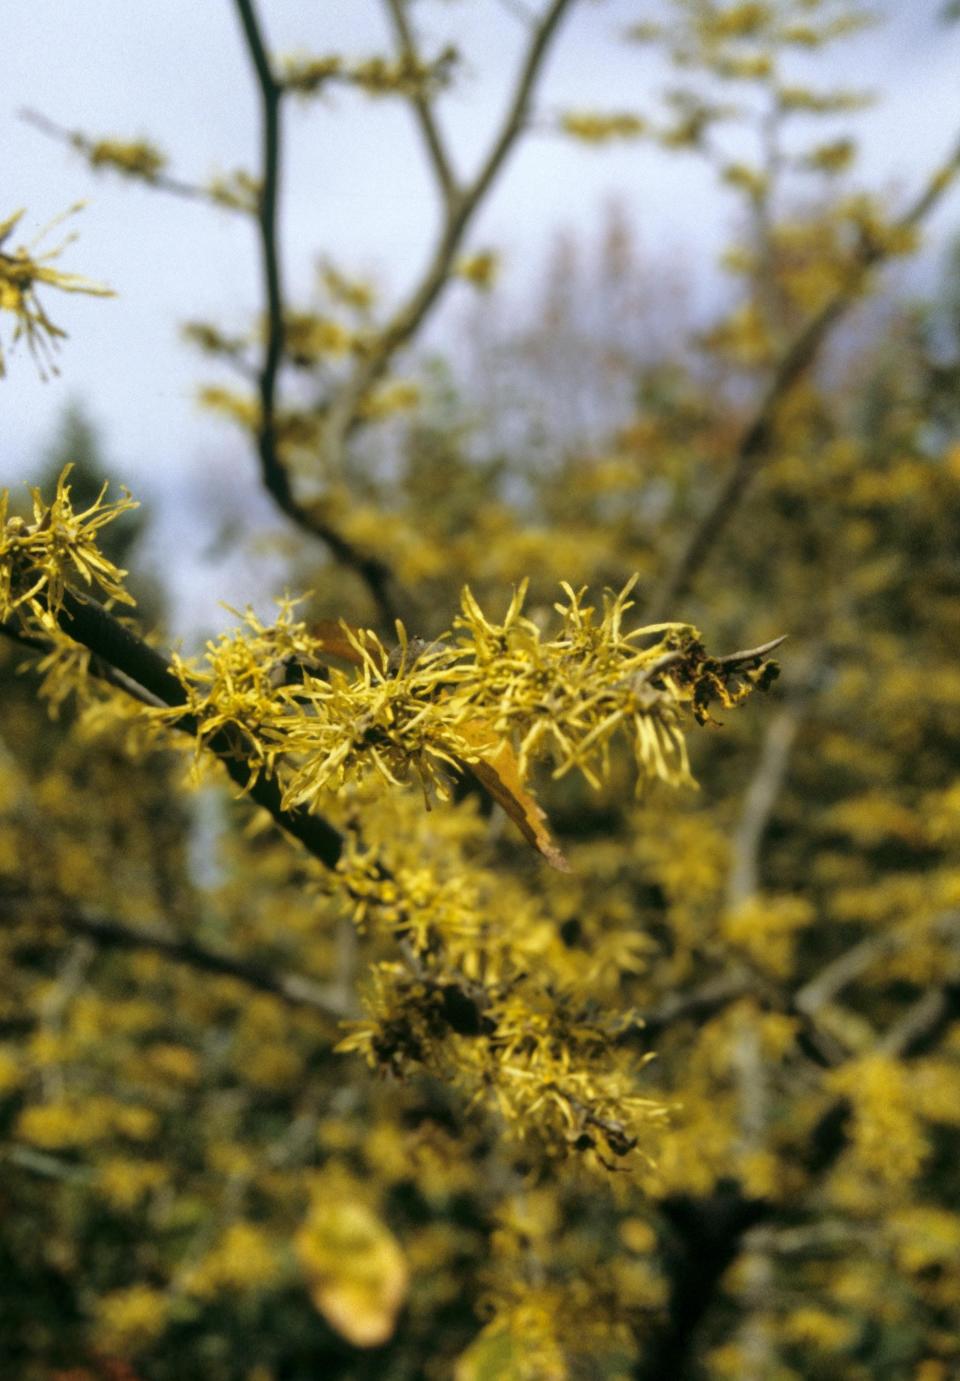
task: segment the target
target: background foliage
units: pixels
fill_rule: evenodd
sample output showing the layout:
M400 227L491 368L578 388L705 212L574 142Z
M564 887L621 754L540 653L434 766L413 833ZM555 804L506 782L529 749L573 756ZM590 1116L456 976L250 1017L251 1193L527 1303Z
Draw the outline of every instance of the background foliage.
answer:
M880 269L917 248L926 214L948 193L957 158L933 149L914 189L888 200L858 186L853 129L859 94L795 82L792 61L854 36L870 15L853 0L665 0L624 41L663 45L676 77L665 102L534 115L537 72L571 5L515 6L528 31L527 62L486 159L469 179L446 144L436 107L459 55L429 46L429 5L389 0L397 50L364 58L269 54L253 6L236 0L264 116L260 167L207 186L180 181L160 149L43 125L93 166L248 216L262 252L264 315L240 335L203 321L184 328L212 373L202 399L240 429L292 534L283 551L288 589L316 591L271 622L231 615L207 662L165 659L163 569L147 570L141 509L101 526L104 454L81 409L72 411L45 466L38 509L10 519L4 540L0 850L5 985L0 1003L2 1369L11 1376L82 1381L351 1378L949 1378L958 1359L960 1013L960 580L960 258L947 256L932 294L912 297ZM538 121L587 144L640 138L701 160L734 213L728 306L694 332L649 280L623 217L610 213L597 265L574 273L576 247L560 246L543 299L521 330L496 317L496 251L470 241L472 218L515 141ZM287 300L276 235L283 110L343 86L411 106L436 183L443 222L423 277L400 305L382 301L345 266L319 261L315 301ZM54 289L102 291L11 243L12 219L0 254L0 304L49 369L58 333L42 304ZM410 349L456 275L478 290L469 368ZM733 714L734 701L772 675L762 653L725 664L715 656L786 634L780 681ZM638 575L630 611L600 598ZM699 790L683 785L682 726ZM523 617L510 596L528 580Z

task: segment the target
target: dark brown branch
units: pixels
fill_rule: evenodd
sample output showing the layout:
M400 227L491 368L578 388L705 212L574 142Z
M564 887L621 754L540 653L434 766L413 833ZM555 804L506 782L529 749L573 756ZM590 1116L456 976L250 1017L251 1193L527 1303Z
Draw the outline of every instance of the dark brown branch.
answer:
M720 1183L711 1195L700 1198L676 1194L662 1201L658 1208L665 1227L663 1250L668 1296L661 1322L641 1338L641 1361L635 1373L637 1381L679 1381L688 1374L688 1364L703 1320L716 1299L721 1279L738 1256L746 1233L769 1216L772 1208L766 1201L748 1197L736 1183Z
M257 991L273 994L289 1005L307 1007L334 1022L356 1015L330 988L300 974L279 972L208 947L194 940L171 936L157 925L137 925L91 915L75 909L51 911L48 905L40 905L37 915L73 933L90 939L102 947L152 951L173 962L199 971L237 979ZM36 899L23 898L33 907Z
M660 1211L665 1224L664 1267L670 1288L661 1323L642 1339L642 1359L635 1374L637 1381L681 1381L687 1374L701 1324L718 1297L723 1275L741 1253L748 1230L775 1217L779 1207L772 1201L748 1196L737 1182L720 1182L712 1194L698 1198L687 1195L673 1195L661 1202ZM960 1014L960 983L926 993L879 1045L886 1053L903 1057L921 1055ZM851 1109L847 1098L833 1100L818 1121L797 1159L813 1179L826 1173L846 1148Z
M169 662L94 600L67 591L57 619L64 632L169 707L176 708L186 704L186 693ZM222 762L231 778L255 803L268 812L280 828L303 844L310 853L328 868L336 868L345 841L339 831L321 816L282 807L280 787L275 779L261 776L248 788L249 766L229 733L221 731L205 741L207 747ZM185 712L174 721L174 727L195 736L198 728L196 717Z
M338 460L347 436L362 423L360 403L399 349L415 334L449 281L452 265L474 214L525 124L533 91L553 36L571 0L552 0L540 21L536 23L509 107L478 174L466 190L459 189L427 96L419 93L412 98L435 172L444 194L445 216L439 242L421 281L331 403L324 428L324 443L330 455ZM267 313L267 344L259 377L261 416L257 442L264 485L282 511L303 529L322 539L339 563L356 572L365 583L384 623L391 627L407 603L389 566L378 557L358 549L312 510L298 502L277 447L277 381L283 357L284 317L277 233L277 204L279 179L280 105L284 89L272 70L252 0L235 0L260 91L262 114L262 192L258 216ZM402 50L414 54L414 39L400 0L389 0Z
M260 415L257 444L264 486L281 510L301 528L324 542L337 561L356 572L364 582L384 622L391 628L401 611L393 575L384 561L360 550L296 499L286 467L279 455L277 432L277 385L284 352L285 322L278 231L281 126L280 111L284 88L272 70L252 0L235 0L246 43L257 79L261 105L261 191L257 216L266 307L267 340L259 375Z
M284 349L284 316L277 228L279 181L280 106L282 89L272 72L251 0L235 0L257 80L261 102L261 187L257 217L260 233L261 264L266 301L267 341L259 376L259 387L261 410L258 438L258 448L265 487L284 511L290 514L295 505L286 470L277 453L276 418L276 396L277 380Z
M845 283L799 332L780 360L753 416L741 436L729 474L705 512L648 610L650 621L660 621L689 590L754 478L768 456L783 401L818 357L827 338L855 303L870 271L891 256L890 244L920 224L943 196L960 166L960 145L894 226L887 242L863 238Z
M748 1196L737 1182L720 1183L712 1194L701 1198L683 1195L669 1197L660 1206L666 1229L664 1255L670 1295L661 1323L643 1341L643 1358L636 1372L637 1381L658 1381L686 1377L699 1326L718 1296L722 1276L742 1250L745 1235L754 1225L774 1219L779 1207L771 1201ZM909 1059L925 1054L960 1015L960 982L928 989L878 1043L877 1049L888 1056ZM847 1146L852 1105L846 1098L837 1098L827 1106L797 1156L797 1162L813 1180L828 1172Z

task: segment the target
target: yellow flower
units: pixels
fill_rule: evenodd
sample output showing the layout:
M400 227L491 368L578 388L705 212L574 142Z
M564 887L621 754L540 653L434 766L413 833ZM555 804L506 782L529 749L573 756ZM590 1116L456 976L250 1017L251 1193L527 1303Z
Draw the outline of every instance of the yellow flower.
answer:
M561 117L560 127L563 132L588 143L600 144L619 139L633 139L643 134L647 123L640 117L629 112L603 113L587 111L568 111Z
M134 1209L145 1195L164 1184L169 1176L168 1168L157 1162L147 1162L115 1158L107 1161L98 1168L96 1183L98 1188L108 1202L117 1209L128 1211Z
M273 1245L262 1229L248 1222L237 1222L228 1227L218 1242L188 1273L183 1282L189 1293L202 1297L210 1297L222 1291L235 1291L240 1292L263 1289L276 1279L279 1269L279 1261Z
M18 1087L23 1077L22 1065L13 1048L8 1046L2 1046L0 1050L0 1096Z
M124 572L100 551L97 542L99 530L124 512L139 506L125 493L119 501L105 502L106 484L90 507L78 513L73 508L67 481L73 465L66 466L59 477L53 502L46 504L37 489L32 489L33 523L17 518L7 519L8 493L0 493L0 618L26 606L45 632L56 632L55 618L68 587L78 584L87 586L98 585L105 595L127 605L136 603L123 586Z
M95 1331L98 1344L105 1354L132 1355L147 1346L162 1333L166 1325L169 1308L168 1297L162 1292L143 1284L136 1284L104 1296L97 1302Z
M494 284L499 272L500 262L499 257L494 251L486 251L463 257L458 263L455 270L459 276L482 290L489 290Z
M73 141L85 154L91 166L95 168L111 167L128 176L141 178L149 182L154 182L167 164L167 157L148 141L131 141L127 142L111 139L103 139L90 143L79 137Z
M52 363L52 354L59 340L67 334L50 320L37 296L37 285L47 284L68 292L100 296L114 296L111 289L78 275L64 272L50 266L50 261L56 258L70 242L70 237L55 249L36 259L32 252L36 244L28 248L22 246L11 252L3 249L5 242L24 214L22 208L0 224L0 310L10 311L17 319L12 342L25 335L30 350L38 362L42 378L46 377L45 366L57 373ZM0 378L5 374L4 355L0 346ZM64 214L69 215L80 209L79 203ZM48 226L39 238L53 226Z

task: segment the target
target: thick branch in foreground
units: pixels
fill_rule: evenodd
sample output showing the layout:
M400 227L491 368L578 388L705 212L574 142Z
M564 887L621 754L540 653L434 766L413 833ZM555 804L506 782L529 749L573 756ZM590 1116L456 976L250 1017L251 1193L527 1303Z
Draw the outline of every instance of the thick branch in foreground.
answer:
M833 329L857 301L869 272L891 256L890 245L918 226L937 205L960 169L960 144L945 163L930 179L922 193L892 228L892 234L885 242L863 238L846 282L803 327L780 360L754 414L741 435L728 476L714 496L646 613L651 621L658 621L688 592L764 462L768 459L781 406L796 384L818 358Z
M59 625L67 635L86 647L105 663L171 708L186 705L186 693L167 659L147 644L94 600L67 591L57 617ZM222 762L231 778L255 803L268 812L280 828L303 844L309 853L328 868L335 868L343 850L344 840L339 831L321 816L296 809L283 809L279 785L274 779L261 776L248 788L249 766L228 733L221 732L206 740L207 747ZM186 712L174 724L181 730L194 736L198 727L195 718Z

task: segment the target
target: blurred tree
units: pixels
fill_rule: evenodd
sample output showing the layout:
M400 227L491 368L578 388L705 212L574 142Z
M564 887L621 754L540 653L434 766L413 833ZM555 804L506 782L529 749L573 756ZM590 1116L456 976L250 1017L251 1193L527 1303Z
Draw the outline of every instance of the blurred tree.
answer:
M237 0L265 119L262 172L203 187L176 180L153 147L67 135L91 163L251 216L263 251L265 317L241 338L195 322L193 341L240 373L242 389L206 391L254 442L266 487L296 527L357 577L306 616L285 596L271 626L249 614L195 660L165 655L131 618L122 570L137 548L108 545L130 508L61 477L2 528L0 603L14 661L29 655L70 730L37 755L41 718L26 677L7 681L0 777L0 881L5 969L0 1067L6 1370L27 1380L401 1378L905 1377L941 1381L956 1373L960 1246L956 1138L960 1122L958 504L960 425L950 389L957 358L955 261L929 302L885 301L882 333L837 335L885 261L907 251L958 170L954 154L898 213L844 186L853 141L793 143L800 117L844 115L853 99L799 86L789 63L858 27L865 7L826 0L672 1L630 40L663 41L678 75L666 114L575 110L555 122L579 140L642 138L703 154L742 203L731 301L711 330L652 351L628 226L610 221L596 282L637 315L609 324L556 273L546 326L493 342L532 398L505 428L440 364L410 379L389 374L455 273L491 288L493 252L465 245L466 229L528 116L535 79L568 5L505 7L530 27L517 85L495 142L472 180L457 173L436 107L457 60L445 47L424 59L406 0L386 0L398 47L392 57L275 59L250 2ZM276 226L281 111L289 94L314 96L336 82L410 103L445 211L437 245L415 293L390 314L342 269L323 265L315 304L292 309L284 298ZM176 744L224 803L216 831L190 827ZM36 262L23 252L0 258L1 307L35 314ZM775 676L769 653L788 629L787 675L773 702L727 713ZM734 161L725 141L735 120L755 132L762 162ZM586 369L598 381L583 419L565 405ZM400 410L387 461L370 440ZM299 584L317 570L308 545L290 563ZM70 460L91 448L75 418ZM619 589L591 607L582 585Z

